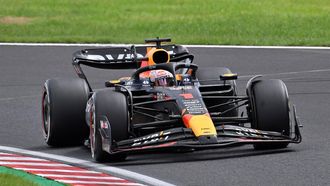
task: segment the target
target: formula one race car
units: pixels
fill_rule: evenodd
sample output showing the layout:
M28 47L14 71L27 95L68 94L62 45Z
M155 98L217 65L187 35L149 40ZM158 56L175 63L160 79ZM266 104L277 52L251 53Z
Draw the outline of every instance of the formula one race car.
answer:
M279 79L264 79L258 75L248 80L245 97L237 95L236 84L237 74L232 73L228 68L221 68L217 67L200 69L193 62L194 57L184 46L161 43L170 41L170 39L146 39L146 45L125 47L116 47L85 49L74 53L73 66L80 79L50 79L45 82L42 103L43 132L46 143L51 146L63 146L82 143L87 139L94 159L99 162L110 160L115 161L124 160L129 153L168 150L197 150L229 147L252 143L256 149L274 149L287 147L289 143L301 143L301 138L298 122L294 106L290 106L286 85ZM104 69L136 69L131 76L105 82L105 88L97 90L92 89L80 65Z

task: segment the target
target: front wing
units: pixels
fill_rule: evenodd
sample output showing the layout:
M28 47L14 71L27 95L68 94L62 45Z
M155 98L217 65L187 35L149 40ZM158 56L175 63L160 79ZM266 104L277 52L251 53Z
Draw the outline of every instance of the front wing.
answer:
M301 136L297 122L294 127L294 131L292 133L292 137L285 136L278 132L267 131L263 131L234 125L222 125L216 127L217 133L217 137L216 141L212 140L209 141L205 140L198 140L194 135L191 129L187 128L175 128L166 130L141 137L138 138L121 141L116 144L116 146L110 153L114 154L119 153L128 153L151 151L172 150L179 150L192 149L197 150L221 148L230 147L248 144L265 143L301 143Z

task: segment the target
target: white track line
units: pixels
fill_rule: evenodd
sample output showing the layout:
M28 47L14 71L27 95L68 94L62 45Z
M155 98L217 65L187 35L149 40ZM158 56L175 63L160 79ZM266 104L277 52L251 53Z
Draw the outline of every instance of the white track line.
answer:
M51 177L56 178L54 177L65 178L83 178L94 179L111 180L119 180L123 181L125 180L120 178L108 176L80 176L70 175L66 175L50 174L36 174L36 175L44 177Z
M299 71L285 72L281 73L263 74L259 74L258 75L267 76L272 76L289 75L293 75L307 73L315 73L326 72L330 72L330 69L315 69L313 70ZM14 101L20 99L32 98L39 97L39 96L34 95L36 96L26 96L14 97L4 98L0 98L0 101ZM258 74L254 74L255 75L242 75L238 76L239 79L250 78L251 78L255 76ZM1 152L0 155L2 154ZM7 153L2 153L5 154Z
M88 181L84 181L68 180L63 180L59 179L55 181L66 183L73 184L93 184L98 185L96 184L105 185L121 185L138 186L142 186L142 184L134 183L117 182L98 182Z
M328 72L330 71L330 69L317 69L313 70L301 71L287 72L281 73L265 74L261 74L259 75L266 76L270 76L285 75L293 75L297 74L310 73ZM242 75L244 76L239 76L239 78L247 78L252 77L257 75Z
M48 162L48 160L36 158L24 157L1 157L0 155L0 161L8 160L12 160L27 161L43 161Z
M10 101L19 99L34 98L41 97L38 95L34 95L32 96L26 96L12 97L4 98L0 98L0 101Z
M326 47L310 46L250 46L232 45L183 45L189 48L225 48L242 49L299 49L316 50L330 50L330 47Z
M174 186L174 185L155 178L154 178L141 174L127 170L102 164L96 163L94 163L90 161L73 158L59 155L51 154L40 152L33 151L17 148L4 146L0 146L0 150L22 154L24 154L41 158L50 159L58 161L65 162L71 164L80 165L78 166L89 168L93 168L99 171L104 171L113 175L114 176L120 176L126 178L143 182L149 185L166 186Z
M44 172L55 172L68 173L66 172L73 173L79 173L94 174L103 174L100 172L93 171L85 170L87 171L74 170L70 170L54 169L45 169L29 168L14 168L17 169L27 171L34 171L39 172L37 171Z
M297 49L318 50L329 50L330 48L330 47L307 46L250 46L230 45L182 45L191 48L228 48L249 49ZM0 43L0 46L50 46L69 47L73 47L77 46L78 47L82 46L97 47L103 47L124 46L129 46L132 44L110 44L92 43L88 44L82 43ZM142 45L144 44L136 44L136 46Z
M58 163L51 164L39 163L23 162L1 162L0 160L0 165L17 165L32 166L48 167L60 167L64 166L67 167L70 165L62 164L56 164Z

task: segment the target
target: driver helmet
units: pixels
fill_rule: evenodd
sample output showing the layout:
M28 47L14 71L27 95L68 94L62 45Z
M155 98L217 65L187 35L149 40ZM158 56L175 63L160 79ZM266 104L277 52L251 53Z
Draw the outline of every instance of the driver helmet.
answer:
M155 86L173 86L174 84L174 79L173 74L165 70L152 70L150 73L150 81L154 83Z

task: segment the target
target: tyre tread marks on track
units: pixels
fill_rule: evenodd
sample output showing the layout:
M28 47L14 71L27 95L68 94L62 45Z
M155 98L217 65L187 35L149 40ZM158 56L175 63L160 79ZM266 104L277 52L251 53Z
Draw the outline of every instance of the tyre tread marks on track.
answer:
M46 178L67 184L77 186L108 185L117 186L115 185L136 186L142 186L142 184L137 183L133 182L117 177L107 174L99 172L89 170L48 160L20 155L0 152L0 166L8 167L23 171Z

